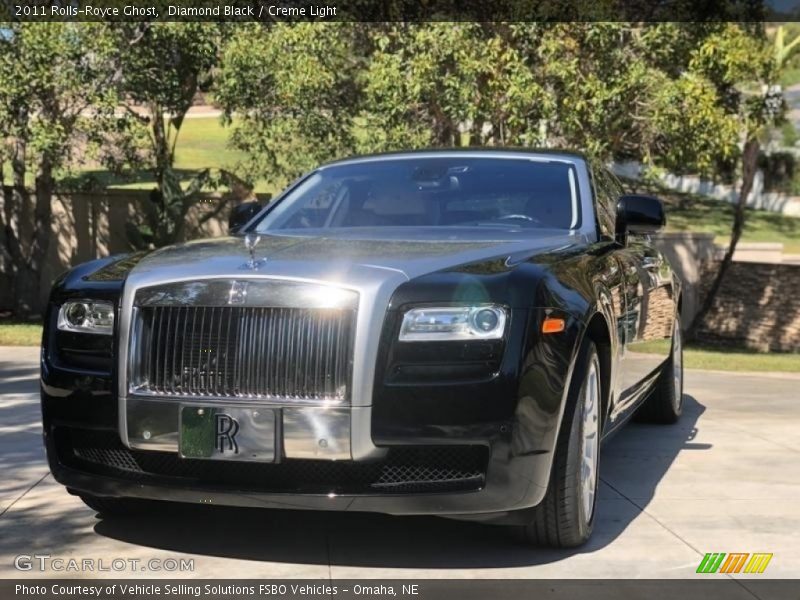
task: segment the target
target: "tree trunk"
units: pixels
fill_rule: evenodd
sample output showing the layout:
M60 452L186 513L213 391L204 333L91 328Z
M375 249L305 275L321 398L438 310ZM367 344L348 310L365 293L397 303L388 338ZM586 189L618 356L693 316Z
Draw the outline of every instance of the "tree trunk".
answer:
M452 147L456 145L454 141L456 136L457 127L446 113L438 106L431 106L433 121L432 126L433 142L435 147Z
M159 189L163 189L163 181L167 170L171 165L169 153L169 142L167 138L166 126L162 107L156 104L152 104L150 108L152 123L153 144L155 164L155 178Z
M25 219L29 214L28 206L30 202L28 191L25 185L26 171L26 144L22 141L17 141L11 163L12 167L12 189L10 205L8 207L8 216L7 223L10 228L9 240L13 240L12 255L18 264L24 259L25 248L23 246L24 230L27 225Z
M30 201L29 195L25 186L26 168L26 154L27 148L25 142L18 140L14 146L14 151L10 162L11 166L11 185L3 189L3 231L4 255L8 256L10 278L9 283L10 287L9 294L10 298L18 298L17 276L24 265L27 249L23 246L22 239L25 226L23 217L29 212L26 208Z
M54 183L52 163L48 158L43 158L41 167L36 179L35 189L34 230L28 256L18 274L17 281L18 288L17 295L19 301L17 312L23 318L40 315L43 311L44 306L41 300L41 279L49 248L52 231L52 199L54 191Z
M752 189L756 173L760 146L758 139L754 136L748 138L743 149L742 162L742 180L737 203L735 209L730 242L726 252L719 266L715 277L708 292L705 296L702 304L692 321L686 335L687 339L695 339L703 323L706 316L710 310L732 261L735 250L742 233L746 215L745 211L747 199Z
M10 250L8 221L12 190L10 186L6 186L5 175L5 165L0 161L0 285L4 285L4 289L11 292L7 297L9 305L0 304L0 308L10 308L13 295L13 281L15 269L14 261Z

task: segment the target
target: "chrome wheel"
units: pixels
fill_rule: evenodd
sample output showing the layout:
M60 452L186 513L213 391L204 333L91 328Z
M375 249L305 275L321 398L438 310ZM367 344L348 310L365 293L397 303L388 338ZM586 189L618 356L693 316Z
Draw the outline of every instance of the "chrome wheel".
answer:
M676 412L679 412L682 404L682 380L683 376L682 361L682 342L680 326L680 322L676 320L672 344L672 356L673 378L674 391L673 396L673 405Z
M594 504L597 482L599 443L599 410L600 400L599 369L596 359L590 364L583 390L582 407L581 470L581 486L584 514L587 521L591 520Z

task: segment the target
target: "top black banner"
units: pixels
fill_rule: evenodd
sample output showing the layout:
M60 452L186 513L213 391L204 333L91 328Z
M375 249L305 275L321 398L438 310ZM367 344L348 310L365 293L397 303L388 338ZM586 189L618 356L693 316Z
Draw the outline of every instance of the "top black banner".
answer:
M383 22L466 21L489 22L542 22L607 21L646 22L672 21L695 22L724 22L793 21L800 20L800 0L0 0L0 21L234 21L273 22L316 21Z

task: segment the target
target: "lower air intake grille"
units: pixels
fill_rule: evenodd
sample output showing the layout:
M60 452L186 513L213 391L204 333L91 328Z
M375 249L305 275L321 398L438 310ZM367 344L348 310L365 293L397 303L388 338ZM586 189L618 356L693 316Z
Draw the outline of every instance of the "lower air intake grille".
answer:
M129 450L122 445L116 432L58 428L54 433L61 463L81 470L119 477L145 483L180 479L181 485L195 485L199 487L229 487L242 490L283 493L340 493L365 494L428 493L478 490L484 485L489 450L483 446L429 446L392 448L382 460L374 462L291 460L275 464L222 462L182 459L175 453Z

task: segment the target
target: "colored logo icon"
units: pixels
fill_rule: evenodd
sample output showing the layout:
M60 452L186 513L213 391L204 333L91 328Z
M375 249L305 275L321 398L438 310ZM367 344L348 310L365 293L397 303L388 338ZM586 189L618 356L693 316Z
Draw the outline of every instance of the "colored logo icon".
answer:
M697 573L710 574L714 573L729 574L743 573L750 574L759 574L764 572L767 566L773 557L773 553L706 553L696 570Z

